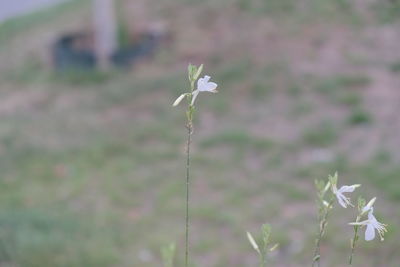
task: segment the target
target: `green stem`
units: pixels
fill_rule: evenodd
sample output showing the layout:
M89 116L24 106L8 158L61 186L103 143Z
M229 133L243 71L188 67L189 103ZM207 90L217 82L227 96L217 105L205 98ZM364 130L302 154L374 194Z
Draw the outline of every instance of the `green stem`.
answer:
M188 102L187 119L187 126L186 124L187 132L186 157L186 222L185 245L185 267L188 267L189 261L189 201L190 197L189 193L190 171L190 154L191 136L193 132L193 125L192 123L193 119L194 107L191 103L192 99L192 94L194 90L194 80L191 80L190 83L191 87L190 88L190 93L187 98Z
M319 222L319 232L316 241L316 245L313 258L312 267L317 266L319 267L320 265L320 245L322 237L326 227L329 213L329 211L332 205L333 201L333 199L331 199L328 205L329 206L325 208L324 213L320 221Z
M188 245L189 237L189 191L190 171L190 146L191 142L192 126L192 122L188 121L187 127L188 133L187 131L187 136L186 157L187 155L186 162L186 223L185 250L185 266L187 267L188 266L189 252L189 243Z
M263 256L261 254L260 256L260 267L265 267L265 260Z
M358 239L358 231L359 227L360 226L356 225L354 227L354 235L351 244L351 253L349 259L349 265L352 265L352 262L354 254L356 243ZM360 216L357 216L356 221L358 223L360 219Z

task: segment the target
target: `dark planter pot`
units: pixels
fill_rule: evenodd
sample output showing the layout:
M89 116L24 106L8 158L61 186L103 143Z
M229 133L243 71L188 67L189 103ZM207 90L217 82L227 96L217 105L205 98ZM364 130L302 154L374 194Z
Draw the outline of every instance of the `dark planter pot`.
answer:
M90 36L82 33L74 33L62 36L55 42L52 48L52 53L53 65L57 71L84 70L91 70L95 69L97 65L97 61ZM151 33L146 33L141 36L138 41L126 47L121 48L114 52L110 59L115 67L124 68L129 68L133 66L135 62L142 58L147 57L152 55L158 46L162 37Z

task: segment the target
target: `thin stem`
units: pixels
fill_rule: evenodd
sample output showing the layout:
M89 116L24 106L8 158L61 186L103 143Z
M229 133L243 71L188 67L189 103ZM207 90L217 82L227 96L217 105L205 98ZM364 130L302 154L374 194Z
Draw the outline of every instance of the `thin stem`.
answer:
M261 254L260 256L260 267L265 267L265 260L263 256Z
M358 239L358 231L359 227L360 226L356 225L354 227L354 234L351 244L351 253L349 259L349 265L352 265L352 262L355 249L356 243ZM359 222L360 218L360 216L358 216L357 215L356 222Z
M188 242L189 240L189 190L190 170L190 149L192 130L192 122L188 120L187 127L187 131L188 129L187 135L187 139L186 154L187 158L186 163L186 231L185 242L186 246L185 251L185 266L187 267L188 266L189 246Z
M187 116L187 126L186 124L187 132L186 157L186 222L185 245L185 267L188 267L189 261L189 201L190 197L189 193L190 171L190 153L191 137L193 130L193 126L192 122L193 120L194 106L191 104L193 95L192 94L194 90L194 86L195 80L190 78L190 93L187 97L188 103L188 109L186 114Z
M267 258L266 257L266 252L267 254L266 248L264 248L261 253L260 256L260 267L264 267L266 266L266 262Z
M316 245L313 258L312 267L317 266L319 267L320 265L320 245L322 237L326 227L329 213L329 211L332 205L333 200L332 198L328 205L324 210L323 216L322 217L319 223L319 232L316 241Z

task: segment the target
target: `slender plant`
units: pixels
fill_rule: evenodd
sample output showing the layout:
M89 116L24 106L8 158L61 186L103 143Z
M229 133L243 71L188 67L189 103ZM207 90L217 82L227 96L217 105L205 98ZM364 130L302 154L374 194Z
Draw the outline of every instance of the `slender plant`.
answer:
M374 211L373 206L376 200L376 197L372 198L365 206L366 200L359 196L358 203L358 214L355 222L348 223L353 226L354 230L354 235L351 241L351 252L349 258L349 265L352 265L353 261L353 258L357 242L359 238L359 228L365 226L366 226L365 237L365 241L372 241L375 237L375 231L377 231L381 241L385 240L384 239L384 235L387 231L386 229L387 225L382 223L378 222L373 213ZM360 220L366 216L367 216L367 219L363 221Z
M352 265L353 257L355 250L356 245L359 238L359 236L358 231L360 227L359 225L355 225L353 226L354 230L354 235L350 242L351 246L351 252L349 258L349 265ZM365 201L366 200L361 197L359 197L358 200L358 214L356 218L355 223L359 223L363 212L362 211L366 203Z
M319 224L319 230L316 239L315 244L316 242L314 253L312 266L320 266L320 244L328 221L328 217L329 213L333 206L333 201L334 199L332 194L329 198L329 201L325 200L326 195L330 187L330 182L328 181L325 185L325 181L317 180L316 179L315 184L317 191L318 218Z
M189 92L181 94L175 101L172 106L177 106L185 97L187 100L187 105L186 116L187 120L186 125L187 132L186 153L186 203L185 246L185 266L187 267L189 263L189 229L190 223L189 216L190 186L189 188L190 180L190 148L192 139L193 129L193 118L195 110L194 104L197 97L200 92L209 92L216 93L217 84L209 81L211 76L205 76L199 79L203 69L203 64L198 67L191 64L189 64L188 69L188 77L190 85ZM197 88L195 88L196 82L197 80Z
M346 208L349 206L352 206L350 199L343 194L352 192L361 185L356 184L349 186L345 185L340 187L338 190L337 186L338 176L337 172L332 177L330 174L327 182L317 180L315 183L317 191L318 218L319 224L319 230L316 238L316 242L312 264L312 266L320 266L321 255L320 251L320 247L321 241L326 229L328 222L328 217L332 208L333 208L335 196L341 207ZM328 194L329 188L330 192Z
M250 232L247 232L247 237L250 243L254 250L258 253L259 257L259 265L260 267L264 267L266 264L268 251L272 251L276 249L278 246L278 244L273 245L271 248L268 248L269 242L270 244L271 226L268 224L263 224L261 228L262 236L261 246L256 242L254 238Z

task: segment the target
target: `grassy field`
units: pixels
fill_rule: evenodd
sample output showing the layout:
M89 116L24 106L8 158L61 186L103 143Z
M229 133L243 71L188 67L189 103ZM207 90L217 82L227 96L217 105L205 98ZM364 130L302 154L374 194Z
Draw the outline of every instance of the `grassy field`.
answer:
M262 223L271 223L273 230L272 238L281 246L270 258L271 266L308 266L312 258L314 234L317 229L313 182L339 170L341 184L361 183L365 198L377 197L377 217L391 226L385 242L360 242L354 266L399 266L400 235L397 228L400 222L400 138L400 57L398 51L400 2L394 1L376 2L335 0L233 0L203 1L181 0L124 1L124 14L134 26L156 21L164 21L171 34L171 42L163 45L152 59L136 65L132 71L55 74L49 64L49 46L60 33L88 29L91 23L89 1L75 1L35 14L7 21L0 28L0 266L82 266L161 266L160 247L174 240L178 245L177 265L182 265L184 246L184 214L185 182L184 172L185 120L183 107L172 108L171 103L187 86L186 66L189 62L205 64L205 70L219 85L219 95L203 94L198 97L193 147L192 213L191 244L194 266L257 266L257 257L246 240L245 231L257 232ZM346 266L352 229L346 223L355 220L352 211L334 209L322 247L324 266Z

